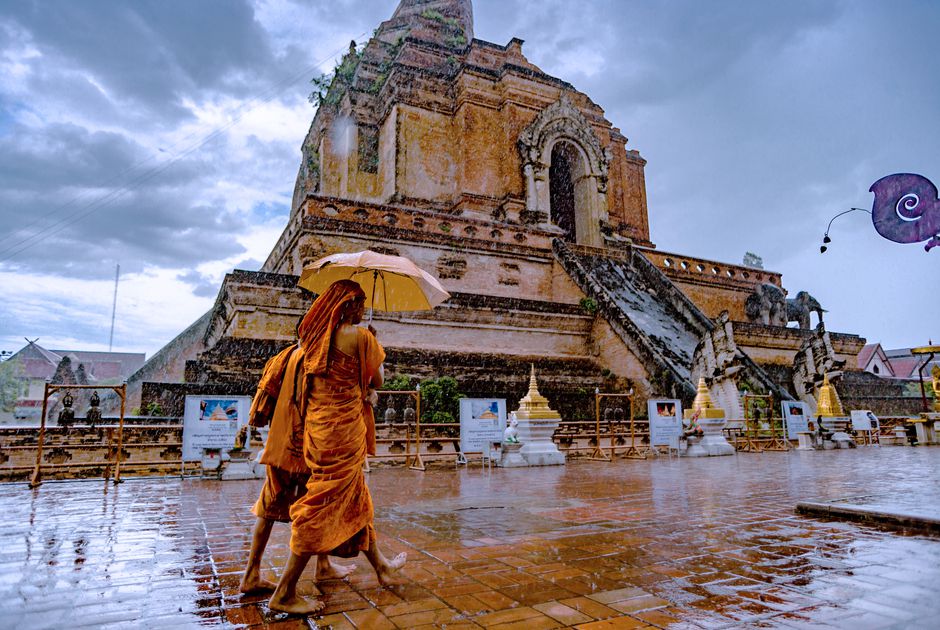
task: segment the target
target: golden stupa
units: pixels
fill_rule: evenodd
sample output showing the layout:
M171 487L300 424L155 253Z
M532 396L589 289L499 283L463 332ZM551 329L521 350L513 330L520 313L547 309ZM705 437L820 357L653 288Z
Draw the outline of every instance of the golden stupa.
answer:
M549 404L547 399L539 393L536 380L534 364L531 367L529 387L527 394L519 402L519 408L516 412L516 417L518 420L529 419L560 419L560 414L550 408Z
M691 419L693 415L700 419L717 419L724 418L725 415L723 410L714 406L711 399L704 377L700 377L697 388L697 392L691 408L684 411L683 415L684 419Z
M845 416L839 397L835 388L828 380L828 375L824 375L824 380L822 385L819 390L817 397L817 415L828 418Z

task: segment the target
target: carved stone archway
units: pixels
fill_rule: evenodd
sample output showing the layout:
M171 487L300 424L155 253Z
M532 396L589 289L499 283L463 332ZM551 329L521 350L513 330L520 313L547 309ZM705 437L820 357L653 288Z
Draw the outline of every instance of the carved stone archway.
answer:
M553 150L558 143L564 142L574 146L583 163L576 170L578 191L575 211L576 243L600 247L604 244L600 224L608 219L606 198L609 164L612 157L608 149L602 148L588 121L571 101L567 94L563 93L559 100L543 110L529 126L521 133L517 143L522 159L523 172L526 184L526 220L533 223L552 224L550 177Z

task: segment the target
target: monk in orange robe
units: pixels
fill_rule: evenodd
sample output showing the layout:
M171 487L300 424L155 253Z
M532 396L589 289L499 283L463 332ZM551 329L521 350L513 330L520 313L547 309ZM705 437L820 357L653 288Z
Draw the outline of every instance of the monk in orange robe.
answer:
M266 481L252 510L257 519L253 532L252 542L245 572L240 584L240 592L247 593L274 589L276 584L260 577L260 563L274 523L290 521L289 511L292 504L306 492L309 470L303 456L303 423L299 411L304 392L301 366L304 354L298 344L284 349L266 364L252 406L250 417L252 426L264 426L270 416L270 428L260 463L267 465ZM318 580L341 579L350 573L355 567L332 564L327 554L320 554L318 558L316 576Z
M324 553L344 557L354 557L363 551L375 570L380 583L387 584L393 574L405 564L406 556L403 552L390 561L378 550L373 522L374 508L363 470L366 454L375 454L375 424L371 402L382 383L382 364L385 354L372 332L355 326L362 321L366 295L354 281L339 281L330 286L312 305L300 326L299 335L304 352L303 369L307 383L302 414L305 420L303 454L310 471L306 494L291 506L292 533L290 558L269 604L271 609L299 614L311 614L323 609L324 602L298 597L295 587L311 555Z

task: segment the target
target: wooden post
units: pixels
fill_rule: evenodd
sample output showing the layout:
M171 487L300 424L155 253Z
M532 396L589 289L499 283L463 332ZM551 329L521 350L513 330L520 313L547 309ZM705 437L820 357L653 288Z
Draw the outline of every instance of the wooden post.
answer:
M625 457L632 459L647 459L647 453L642 453L635 443L635 413L633 400L633 396L629 394L628 398L630 405L630 422L631 444L625 452Z
M104 472L104 478L106 482L111 478L111 470L112 462L109 454L113 446L113 427L108 427L106 430L106 460Z
M595 431L595 447L588 459L599 461L611 462L611 458L605 453L601 446L600 425L600 403L601 399L604 395L600 393L596 389L595 396L595 418L596 422ZM614 438L611 432L611 450L613 450Z
M783 418L779 418L780 435L777 431L778 427L774 420L774 412L776 405L772 395L769 399L769 421L771 429L771 439L770 444L764 450L783 451L787 451L791 449L791 445L788 438L784 433Z
M126 393L126 382L119 387L112 388L121 398L120 415L118 433L118 443L116 455L116 462L114 484L121 483L121 465L123 450L123 432L125 411Z
M752 434L752 423L749 411L750 409L749 404L750 399L761 398L758 395L744 394L744 444L736 448L743 452L761 452L764 450L756 440L758 428L754 425ZM756 425L756 421L753 423Z
M41 483L41 460L46 426L47 404L50 393L50 385L47 381L44 388L44 395L41 414L40 430L38 438L36 459L35 466L29 485L30 488L38 487Z
M421 405L420 386L418 386L416 397L416 414L415 437L415 448L414 463L408 467L414 470L425 471L426 469L421 458L420 448L421 444L420 434L421 412Z

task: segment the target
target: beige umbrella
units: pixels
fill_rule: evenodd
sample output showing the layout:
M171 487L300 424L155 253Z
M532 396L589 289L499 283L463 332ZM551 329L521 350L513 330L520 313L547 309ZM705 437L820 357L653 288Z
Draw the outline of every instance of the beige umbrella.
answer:
M334 254L320 259L304 268L298 285L317 294L321 293L338 280L349 279L358 283L365 292L372 309L389 312L430 310L451 296L433 276L420 268L407 258L382 254L368 250L359 252Z

